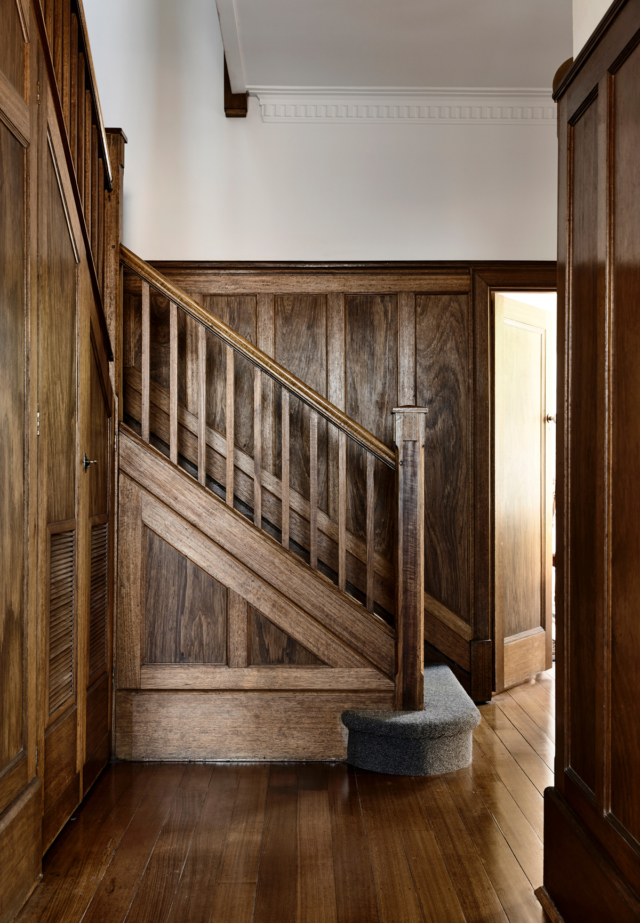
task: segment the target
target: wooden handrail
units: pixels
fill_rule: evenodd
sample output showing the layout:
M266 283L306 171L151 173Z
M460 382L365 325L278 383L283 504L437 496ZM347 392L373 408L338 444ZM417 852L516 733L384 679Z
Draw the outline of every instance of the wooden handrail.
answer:
M319 414L342 431L390 468L395 470L395 455L388 447L327 400L261 350L256 347L226 324L211 314L142 259L122 245L120 253L122 263L133 272L201 324L209 329L229 346Z

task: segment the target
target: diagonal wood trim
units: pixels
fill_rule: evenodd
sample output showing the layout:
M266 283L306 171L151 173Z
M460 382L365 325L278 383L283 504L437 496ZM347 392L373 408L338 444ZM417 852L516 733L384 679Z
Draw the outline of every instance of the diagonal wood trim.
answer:
M333 667L363 667L366 663L361 656L348 649L325 629L302 608L289 600L218 545L149 494L143 494L142 522L198 567L268 616L273 623Z
M24 147L28 147L30 139L30 109L20 94L13 86L3 72L0 69L0 118L15 135Z
M474 633L472 627L444 605L425 591L424 598L424 602L425 610L432 616L438 619L452 631L468 642L474 639Z
M370 691L393 691L393 682L375 670L322 667L266 666L251 666L244 668L235 668L205 665L143 665L141 669L141 689L167 689L290 690L321 690L325 692L345 690Z
M391 678L395 673L393 632L384 622L338 591L328 580L311 572L306 565L281 547L276 541L266 534L253 529L240 513L230 509L206 489L197 484L186 474L176 469L156 450L146 446L134 435L121 429L120 444L120 469L153 495L162 497L163 501L214 541L221 544L237 559L289 598L311 600L315 619L356 650L362 651L371 663Z
M471 660L470 643L450 628L425 608L424 613L424 640L452 660L468 673L471 669Z
M208 328L224 342L296 396L304 403L324 417L391 468L395 470L395 455L388 447L340 410L278 363L200 305L184 292L125 247L121 245L121 259L123 264L201 324Z

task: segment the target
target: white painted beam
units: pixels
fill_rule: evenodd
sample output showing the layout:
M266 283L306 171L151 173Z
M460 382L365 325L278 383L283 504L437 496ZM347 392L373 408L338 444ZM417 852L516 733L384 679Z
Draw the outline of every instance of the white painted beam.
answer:
M219 21L221 29L222 39L232 92L237 94L246 92L246 82L243 62L237 13L235 0L216 0Z

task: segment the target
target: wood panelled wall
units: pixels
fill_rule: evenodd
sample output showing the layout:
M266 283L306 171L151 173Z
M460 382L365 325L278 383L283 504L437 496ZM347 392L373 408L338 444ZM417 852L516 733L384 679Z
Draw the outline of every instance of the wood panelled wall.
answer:
M200 303L301 378L392 448L394 405L427 406L425 501L425 631L430 647L449 658L476 697L487 698L491 690L492 561L490 355L492 291L500 287L516 289L555 289L555 264L233 264L157 262L155 267ZM394 493L393 472L376 473L376 553L388 563L387 592L378 591L393 615ZM152 296L151 376L161 387L168 387L169 302ZM278 476L279 417L278 390L267 380L263 385L262 437L263 467ZM124 367L139 368L140 283L133 275L125 277L124 316ZM348 530L356 536L364 536L365 469L356 449L349 452ZM187 323L180 336L180 401L196 415L197 342ZM235 368L238 391L247 395L246 411L236 402L235 444L251 455L253 442L252 369L240 361ZM336 514L331 504L337 488L336 453L319 425L319 504L329 517ZM213 346L207 365L209 424L223 430L225 357ZM308 462L303 449L300 458L291 458L291 484L308 498ZM291 426L307 437L308 410L302 406L292 409ZM308 437L295 443L308 446Z
M638 520L640 512L640 444L638 295L640 291L640 197L638 193L638 153L640 142L640 1L616 0L558 89L560 205L558 231L558 327L559 331L557 601L557 743L554 787L545 792L545 900L552 900L567 923L611 920L628 921L640 919L640 619L638 613L640 559Z
M46 10L25 0L0 0L0 475L0 922L11 920L38 879L41 856L110 756L110 675L113 560L113 399L109 378L110 344L102 306L103 294L116 292L118 279L112 279L104 257L113 227L119 227L119 190L109 186L106 151L94 137L101 126L80 7L68 0L51 0ZM74 166L83 155L94 217L83 207L77 180L86 174ZM83 452L98 465L83 471ZM70 119L81 110L87 113L85 121Z

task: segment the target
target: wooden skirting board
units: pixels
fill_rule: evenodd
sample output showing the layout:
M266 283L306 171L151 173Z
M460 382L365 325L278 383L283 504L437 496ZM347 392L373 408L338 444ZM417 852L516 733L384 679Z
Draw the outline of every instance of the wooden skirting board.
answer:
M116 754L119 759L140 760L343 760L346 755L347 731L339 718L345 709L388 709L393 707L393 691L373 693L341 692L147 692L119 691L116 696Z

